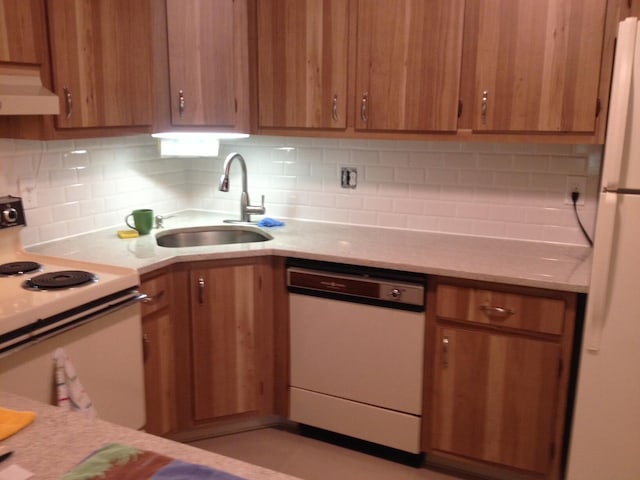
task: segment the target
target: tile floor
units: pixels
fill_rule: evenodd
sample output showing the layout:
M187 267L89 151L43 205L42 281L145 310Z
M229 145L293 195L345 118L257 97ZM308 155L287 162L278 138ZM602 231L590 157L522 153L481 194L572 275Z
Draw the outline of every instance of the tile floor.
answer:
M424 480L458 480L459 478L423 468L417 468L371 455L299 434L289 429L277 428L260 429L191 442L190 445L298 477L307 480Z

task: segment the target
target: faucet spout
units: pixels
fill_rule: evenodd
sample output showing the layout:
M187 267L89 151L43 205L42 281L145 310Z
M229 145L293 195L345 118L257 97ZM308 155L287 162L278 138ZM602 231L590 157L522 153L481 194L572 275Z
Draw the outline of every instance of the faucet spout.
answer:
M219 185L219 190L225 192L229 192L229 179L231 164L237 159L241 166L242 178L242 188L240 210L240 222L250 222L250 214L265 214L264 200L264 196L262 196L262 205L258 206L254 206L250 205L248 190L247 170L245 161L241 154L235 152L228 155L224 162L223 169L223 173L220 178Z

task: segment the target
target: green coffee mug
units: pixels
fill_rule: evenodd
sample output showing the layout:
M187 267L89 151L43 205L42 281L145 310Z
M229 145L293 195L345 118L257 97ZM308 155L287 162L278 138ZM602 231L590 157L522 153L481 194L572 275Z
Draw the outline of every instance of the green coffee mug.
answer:
M149 234L151 230L153 225L153 209L139 209L137 210L133 210L131 214L127 215L125 218L125 223L131 228L137 231L140 235L144 235ZM129 221L129 217L133 217L133 226Z

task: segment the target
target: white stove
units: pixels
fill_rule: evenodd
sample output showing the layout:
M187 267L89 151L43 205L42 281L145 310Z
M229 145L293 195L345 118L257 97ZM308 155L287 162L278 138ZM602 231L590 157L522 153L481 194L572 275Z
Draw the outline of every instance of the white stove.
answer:
M120 294L135 289L139 282L138 273L133 269L45 256L26 252L22 247L19 234L26 223L20 199L15 197L1 197L0 202L0 353L6 348L7 336L12 332L46 323L53 324L64 320L58 317L74 311L95 308L94 302L102 303L114 295L117 299ZM2 275L3 266L16 266L10 264L32 262L39 267L32 271L14 274ZM63 279L70 276L71 271L75 276L81 272L92 279L77 286L63 287ZM45 279L49 275L55 287L36 290L25 288L25 284L34 279Z
M75 369L100 418L137 429L144 427L145 417L142 335L139 302L147 296L137 291L139 276L133 269L35 254L24 251L19 234L26 224L21 198L6 196L0 198L0 389L48 403L61 396L52 376L54 369L54 353L62 349L75 365Z

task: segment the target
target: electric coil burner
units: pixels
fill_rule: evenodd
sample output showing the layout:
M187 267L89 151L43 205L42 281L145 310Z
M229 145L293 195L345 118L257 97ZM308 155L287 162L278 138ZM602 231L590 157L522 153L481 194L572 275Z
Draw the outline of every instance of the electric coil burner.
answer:
M39 270L40 270L42 266L40 263L31 261L17 261L15 262L11 262L0 265L0 276L4 276L21 275Z
M62 289L81 286L97 281L97 276L90 272L77 270L64 270L45 273L35 276L23 282L23 287L32 290L41 290Z

